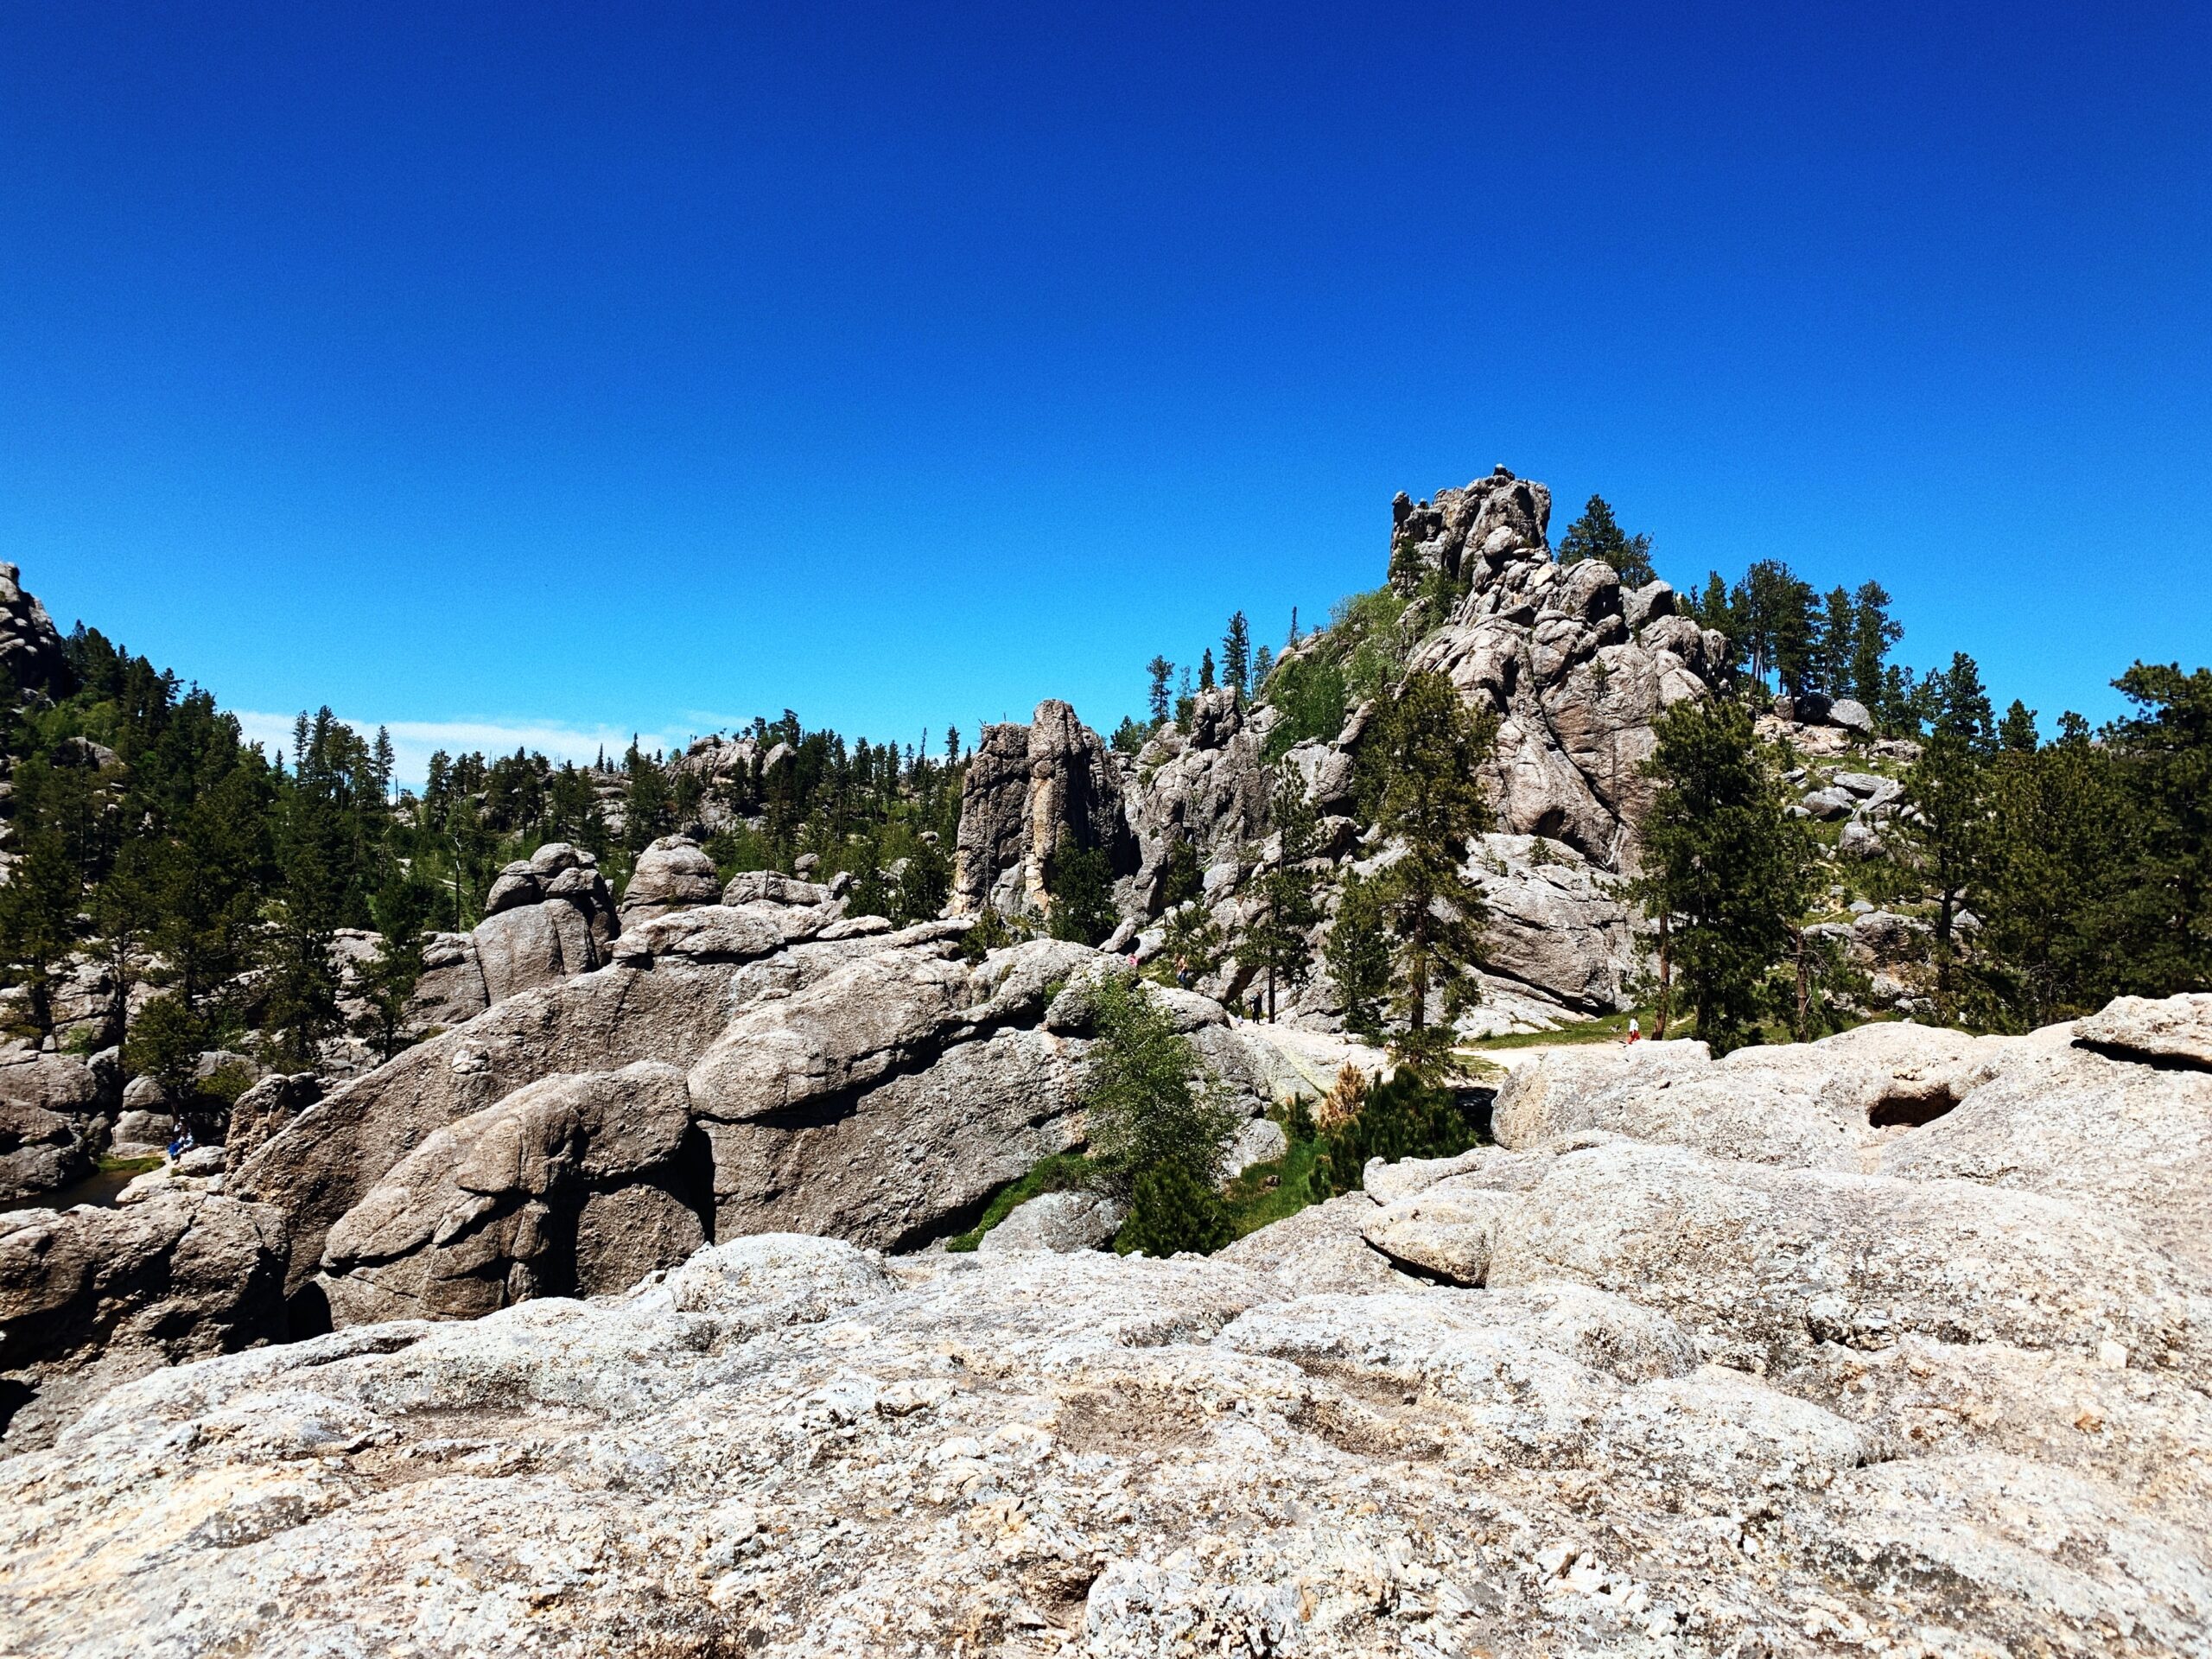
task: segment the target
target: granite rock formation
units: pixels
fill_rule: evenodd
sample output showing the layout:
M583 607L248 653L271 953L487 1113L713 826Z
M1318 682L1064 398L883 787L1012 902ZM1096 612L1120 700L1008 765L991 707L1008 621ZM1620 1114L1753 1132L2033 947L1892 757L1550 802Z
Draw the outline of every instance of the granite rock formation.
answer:
M2163 1059L2200 1011L2158 1004L2015 1040L1912 1029L1710 1060L1694 1044L1544 1058L1499 1103L1502 1146L1367 1170L1367 1185L1200 1261L1065 1251L1047 1216L1017 1249L887 1258L849 1242L767 1232L710 1245L617 1297L528 1300L469 1323L385 1323L142 1376L64 1426L52 1448L0 1464L0 1647L90 1659L149 1651L893 1654L946 1649L1122 1656L1173 1652L2201 1655L2212 1619L2212 1264L2202 1253L2206 1072ZM483 1126L501 1171L534 1167L508 1116ZM2114 1027L2159 1046L2147 1058L2114 1058ZM1714 1109L1741 1148L1694 1144Z
M974 913L989 906L1007 913L1040 917L1047 908L1046 879L1047 861L1061 849L1103 852L1115 878L1130 875L1136 868L1137 848L1126 817L1119 771L1097 734L1081 723L1067 703L1049 699L1039 705L1029 725L1000 724L985 727L964 779L952 903L955 912Z

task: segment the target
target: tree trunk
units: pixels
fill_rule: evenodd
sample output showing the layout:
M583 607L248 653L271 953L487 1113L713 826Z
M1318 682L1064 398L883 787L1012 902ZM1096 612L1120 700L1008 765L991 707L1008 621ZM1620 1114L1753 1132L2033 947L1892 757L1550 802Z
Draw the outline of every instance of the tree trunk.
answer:
M1802 1043L1808 1040L1808 970L1803 929L1799 927L1792 930L1796 950L1796 1018L1794 1033L1796 1042Z
M1658 995L1655 1039L1663 1040L1667 1035L1671 1009L1670 913L1662 911L1659 919L1659 968Z

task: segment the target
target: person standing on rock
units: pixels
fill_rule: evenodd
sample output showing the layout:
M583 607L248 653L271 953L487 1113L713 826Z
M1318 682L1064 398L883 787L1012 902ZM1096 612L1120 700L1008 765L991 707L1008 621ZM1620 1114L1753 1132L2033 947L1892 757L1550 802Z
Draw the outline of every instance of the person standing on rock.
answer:
M1634 1045L1641 1039L1640 1029L1637 1020L1632 1016L1628 1023L1624 1041L1624 1045Z

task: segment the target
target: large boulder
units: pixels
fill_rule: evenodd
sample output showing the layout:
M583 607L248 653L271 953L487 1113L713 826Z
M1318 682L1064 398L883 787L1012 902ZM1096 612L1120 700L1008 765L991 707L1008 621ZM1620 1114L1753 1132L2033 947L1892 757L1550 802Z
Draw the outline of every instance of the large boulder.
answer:
M620 911L626 923L631 918L645 919L680 907L716 904L721 899L722 882L712 859L688 836L671 836L656 839L641 853L623 894Z
M282 1215L272 1208L215 1195L203 1185L175 1182L118 1207L0 1211L0 1445L11 1452L43 1444L75 1408L110 1387L154 1370L273 1339L284 1335L283 1290L288 1248Z
M0 1097L0 1202L53 1192L89 1173L93 1165L83 1121L17 1100Z
M75 1058L48 1052L13 1050L0 1058L0 1201L30 1197L64 1186L91 1173L93 1154L104 1136L98 1115L112 1102L112 1090L91 1066Z
M330 1230L322 1254L323 1282L335 1325L412 1317L471 1318L533 1295L593 1294L626 1288L650 1272L681 1262L706 1241L709 1176L702 1142L695 1144L683 1076L676 1067L645 1060L609 1073L550 1076L434 1133Z

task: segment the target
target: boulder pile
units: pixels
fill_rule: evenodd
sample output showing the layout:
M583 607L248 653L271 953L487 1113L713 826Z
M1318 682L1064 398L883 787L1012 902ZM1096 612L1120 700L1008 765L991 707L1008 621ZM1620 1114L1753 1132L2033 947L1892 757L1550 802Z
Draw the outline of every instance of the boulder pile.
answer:
M848 1241L767 1232L707 1245L617 1296L524 1300L466 1324L403 1319L155 1373L109 1394L41 1450L0 1464L0 1647L62 1656L154 1653L1154 1654L2203 1654L2212 1621L2212 1274L2202 1206L2212 1189L2212 1007L2182 998L2009 1040L1893 1026L1713 1061L1694 1044L1551 1055L1520 1070L1497 1103L1500 1142L1452 1159L1369 1166L1365 1190L1304 1211L1208 1259L1125 1259L1069 1245L1091 1223L1064 1203L991 1252L889 1255ZM529 1089L436 1166L462 1179L391 1184L445 1202L489 1165L529 1162L523 1118L569 1124L568 1164L535 1163L509 1193L595 1192L617 1163L659 1167L677 1079L638 1065L626 1131L566 1086Z

